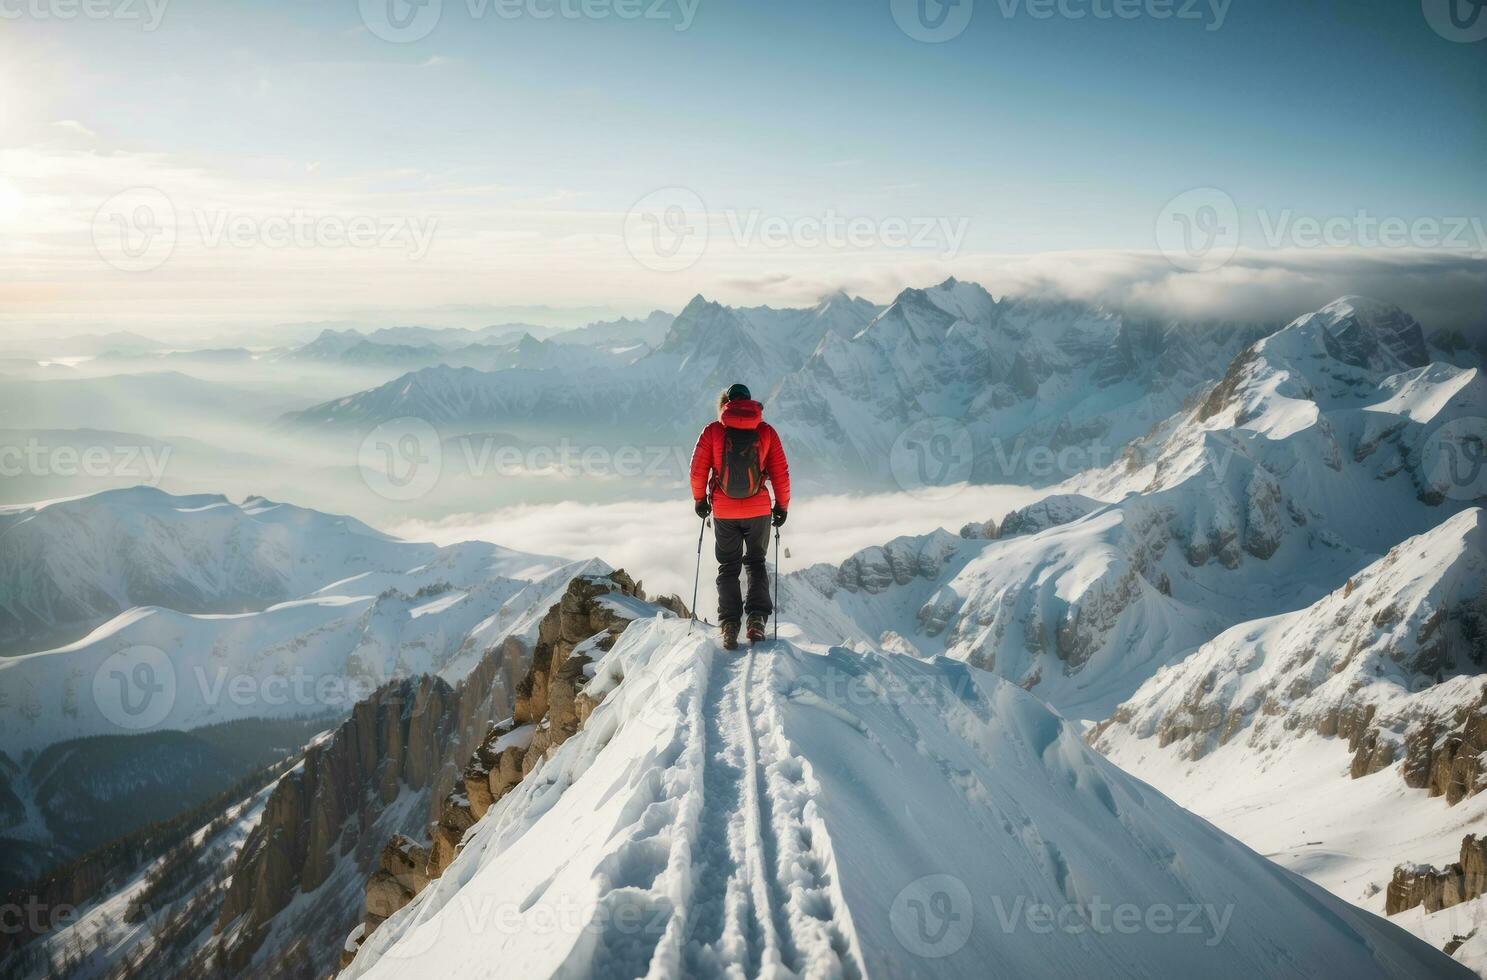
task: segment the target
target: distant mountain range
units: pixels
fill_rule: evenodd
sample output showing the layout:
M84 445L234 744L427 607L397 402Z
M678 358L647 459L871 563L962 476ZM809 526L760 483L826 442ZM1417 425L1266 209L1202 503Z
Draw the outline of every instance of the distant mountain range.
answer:
M523 356L504 370L450 356L377 387L288 414L283 422L301 432L365 429L408 416L428 421L443 433L553 425L578 426L600 441L617 433L686 442L715 410L717 392L741 379L766 403L766 416L785 436L804 484L920 488L958 482L1057 482L1083 470L1100 468L1223 374L1235 354L1277 330L1278 324L1212 322L1160 324L1068 301L995 299L980 286L951 279L929 289L905 289L886 309L840 293L806 309L730 308L696 296L676 318L658 346L606 363ZM1444 353L1428 345L1423 330L1402 311L1394 311L1417 345L1394 355L1417 364Z

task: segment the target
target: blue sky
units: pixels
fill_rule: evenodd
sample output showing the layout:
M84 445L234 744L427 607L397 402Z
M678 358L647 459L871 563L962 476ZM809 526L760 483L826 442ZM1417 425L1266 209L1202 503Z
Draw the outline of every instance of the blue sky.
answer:
M525 0L472 17L471 0L446 0L425 38L393 44L373 34L356 2L108 1L116 17L57 19L58 0L0 0L0 178L11 185L11 275L0 286L28 309L76 309L79 288L133 310L198 311L216 299L264 302L264 280L277 283L273 315L331 310L350 276L370 275L416 307L450 303L612 303L624 309L676 304L692 292L742 293L783 281L782 302L837 283L872 293L986 255L1153 249L1153 223L1173 196L1194 187L1219 188L1237 204L1244 247L1268 247L1256 214L1444 219L1485 215L1487 42L1452 43L1433 31L1419 3L1205 1L1166 21L1149 16L1156 0L1132 3L1133 19L1099 16L1113 0L1061 0L1083 18L1039 17L1021 0L977 0L963 33L943 43L920 43L898 28L889 3L643 0L660 17L538 17L558 0ZM440 232L413 269L376 249L352 256L279 249L192 250L211 214L268 214L292 206L323 214L438 217ZM185 229L170 263L130 279L86 252L67 262L69 235L110 192L141 185L164 189ZM714 227L705 256L683 270L658 273L624 257L617 225L637 199L662 186L695 191ZM751 215L795 223L827 214L940 222L957 232L953 257L943 248L769 246L731 231ZM161 9L158 29L142 28Z

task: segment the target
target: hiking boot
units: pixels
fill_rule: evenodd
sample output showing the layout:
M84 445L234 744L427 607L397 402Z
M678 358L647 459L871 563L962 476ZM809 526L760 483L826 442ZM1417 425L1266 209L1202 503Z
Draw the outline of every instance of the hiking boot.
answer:
M736 650L738 647L738 639L740 624L736 621L723 621L720 626L722 641L725 650Z
M765 639L765 630L766 618L761 615L755 614L748 616L747 622L747 637L750 643L756 643Z

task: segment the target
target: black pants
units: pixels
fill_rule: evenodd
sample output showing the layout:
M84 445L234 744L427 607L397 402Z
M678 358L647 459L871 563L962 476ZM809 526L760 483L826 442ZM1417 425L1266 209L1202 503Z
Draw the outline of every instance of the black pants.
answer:
M773 611L766 564L771 524L769 514L753 518L737 520L714 519L715 551L719 567L717 581L719 621L740 622L744 612L768 617ZM748 583L746 603L741 593L739 571L746 567Z

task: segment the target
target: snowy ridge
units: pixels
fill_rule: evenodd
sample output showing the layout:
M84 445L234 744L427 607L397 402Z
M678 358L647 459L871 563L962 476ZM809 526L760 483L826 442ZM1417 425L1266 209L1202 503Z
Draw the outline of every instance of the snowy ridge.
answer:
M177 496L142 486L43 504L0 507L0 646L19 652L41 649L41 641L74 639L115 614L139 605L159 605L185 612L244 612L307 594L349 575L371 572L403 572L435 557L437 547L393 539L349 517L326 514L254 497L239 505L219 495Z
M961 539L942 531L860 552L838 569L819 567L785 576L782 587L784 607L814 635L830 636L859 648L949 656L994 672L1026 688L1070 716L1100 720L1160 666L1202 642L1226 625L1223 610L1211 608L1171 583L1186 564L1170 543L1165 510L1133 502L1103 506L1086 516L1033 533L998 539ZM1219 576L1216 570L1191 576L1207 582Z
M1127 450L1125 463L1071 482L1092 496L1109 500L1130 492L1155 493L1234 464L1247 473L1263 469L1271 479L1284 479L1287 493L1305 497L1304 505L1348 515L1347 499L1359 495L1359 488L1339 483L1338 475L1350 473L1380 482L1403 481L1418 499L1435 504L1442 492L1421 451L1429 435L1449 420L1487 415L1487 385L1478 369L1424 361L1426 349L1419 325L1397 308L1347 298L1299 319L1240 353L1198 406L1167 421ZM1379 523L1370 512L1357 524ZM1359 317L1354 304L1372 312L1370 317ZM1381 553L1402 535L1382 542Z
M605 695L585 727L471 828L453 865L366 940L344 976L620 975L639 976L983 977L987 975L1465 976L1460 967L1410 936L1278 868L1110 765L1084 745L1076 729L1012 686L963 664L830 650L813 654L787 641L728 656L689 623L659 620L634 624L596 667L589 693ZM1168 909L1166 924L1117 932L1097 909ZM1043 928L1029 909L1063 911L1070 928Z
M1425 534L1408 539L1317 603L1298 611L1235 626L1176 666L1160 672L1115 714L1117 725L1102 735L1101 747L1109 747L1125 736L1143 739L1157 736L1173 750L1196 760L1220 744L1238 739L1259 752L1287 745L1305 730L1338 730L1340 715L1351 714L1354 725L1366 725L1389 743L1380 754L1403 760L1405 733L1433 719L1442 723L1481 698L1487 666L1487 512L1476 508L1461 512Z
M6 751L18 759L53 743L93 735L191 728L249 717L308 717L340 715L386 680L426 673L437 674L453 683L464 677L485 652L508 636L526 637L536 627L535 605L560 594L574 575L603 568L592 561L563 564L534 583L500 577L427 587L416 577L371 596L354 591L285 602L258 613L227 615L190 615L159 607L137 607L118 616L77 643L44 652L0 660L0 697L17 709L0 716ZM148 724L121 716L114 698L93 693L106 663L116 653L142 648L160 651L169 681L170 710Z
M13 707L0 715L5 752L15 759L56 742L93 735L190 728L247 717L293 717L340 713L387 679L434 672L453 683L464 677L487 650L509 636L526 637L575 575L609 570L599 561L569 562L476 541L442 547L390 538L352 520L252 498L240 506L216 496L177 497L140 487L58 503L0 510L0 539L19 545L0 559L1 586L19 582L5 599L23 608L33 597L98 596L90 605L101 612L111 602L127 607L77 641L45 651L0 659L0 700ZM169 676L170 710L158 718L125 717L99 673L114 654L144 647L160 652L151 668ZM183 611L219 602L234 610L207 613Z

